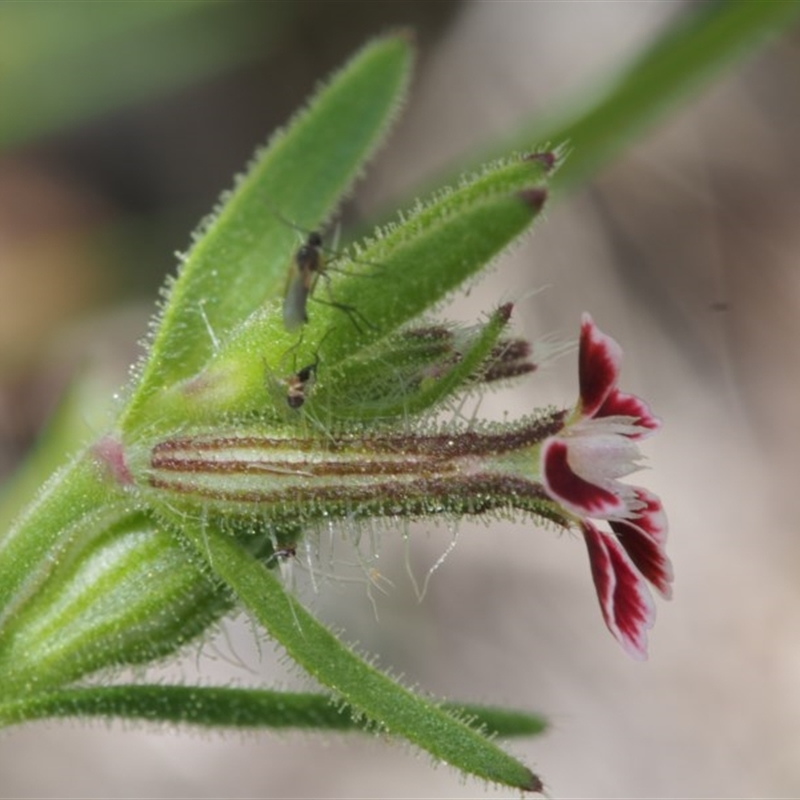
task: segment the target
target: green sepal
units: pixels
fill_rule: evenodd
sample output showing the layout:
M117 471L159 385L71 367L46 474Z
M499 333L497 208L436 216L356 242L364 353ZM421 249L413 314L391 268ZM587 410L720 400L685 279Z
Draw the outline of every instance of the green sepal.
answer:
M421 414L453 396L469 382L475 382L486 367L508 323L511 307L505 306L493 313L486 323L460 335L442 326L435 328L426 340L422 335L413 339L402 334L365 360L348 359L336 375L335 388L315 385L305 413L324 419L351 419L361 422L375 420L387 421Z

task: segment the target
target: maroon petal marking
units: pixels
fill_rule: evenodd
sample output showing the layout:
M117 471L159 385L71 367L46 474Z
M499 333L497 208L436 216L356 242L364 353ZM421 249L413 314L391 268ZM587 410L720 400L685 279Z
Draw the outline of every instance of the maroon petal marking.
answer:
M569 510L581 516L596 516L605 517L623 514L627 508L622 499L614 493L585 480L572 470L568 461L568 445L564 440L557 437L550 437L543 443L541 453L541 473L546 490L550 496Z
M657 541L636 525L630 522L616 521L610 521L610 525L616 534L625 551L640 572L656 589L666 599L670 599L672 595L672 586L673 576L672 565L663 548Z
M580 408L583 417L594 417L615 386L620 370L622 355L621 347L614 339L600 331L589 314L585 313L582 317L579 351L579 362Z
M641 439L658 430L662 424L660 418L654 415L646 402L634 395L623 393L614 388L595 414L595 418L613 416L626 416L634 418L639 426L645 429L640 433L629 435L633 439Z
M591 569L603 617L611 633L634 659L643 660L647 658L647 631L654 623L654 609L649 592L644 581L617 540L601 531L588 522L584 522L582 526L589 556Z

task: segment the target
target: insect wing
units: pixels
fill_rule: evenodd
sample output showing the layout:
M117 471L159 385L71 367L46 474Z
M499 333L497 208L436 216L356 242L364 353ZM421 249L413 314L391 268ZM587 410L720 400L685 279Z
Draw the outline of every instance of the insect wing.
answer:
M307 322L306 306L309 293L304 277L293 261L291 266L284 299L283 310L283 319L285 328L289 331L295 330Z

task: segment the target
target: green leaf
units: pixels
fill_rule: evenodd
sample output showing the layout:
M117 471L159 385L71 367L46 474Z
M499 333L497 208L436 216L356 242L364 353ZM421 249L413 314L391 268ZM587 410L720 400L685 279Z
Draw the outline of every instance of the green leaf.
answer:
M320 356L336 362L353 355L361 348L382 338L434 306L498 256L511 242L525 232L539 215L546 201L548 176L558 157L554 154L543 154L541 159L536 156L516 156L483 166L480 174L461 181L458 188L441 192L381 232L359 252L358 257L373 265L372 279L355 274L331 279L331 291L337 302L356 308L365 319L373 322L369 329L359 331L353 324L341 325L341 311L330 306L317 310L308 325L309 338L325 336L319 347Z
M541 790L541 782L529 769L504 752L474 728L445 710L402 687L357 656L283 590L280 581L251 556L231 537L210 526L205 526L180 518L180 531L214 572L228 584L245 606L285 649L288 655L356 711L368 719L377 720L387 732L404 738L464 772L473 774L488 781L532 791ZM164 509L166 518L170 516L169 509Z
M192 725L214 728L301 728L317 730L360 731L376 729L376 725L355 719L348 709L334 703L329 695L285 692L250 688L222 687L203 687L158 684L154 685L122 685L65 689L0 704L0 726L49 717L111 717ZM469 718L477 725L496 735L507 737L539 735L548 726L542 716L500 708L471 704L446 703L441 707L461 718Z
M291 225L312 229L328 218L385 135L404 94L409 75L412 52L407 35L396 35L374 41L352 59L292 122L285 132L277 132L219 209L198 234L171 288L140 382L124 415L123 426L129 429L141 420L141 407L148 398L163 388L195 374L234 327L263 305L266 299L281 294L291 257L298 246L298 234Z

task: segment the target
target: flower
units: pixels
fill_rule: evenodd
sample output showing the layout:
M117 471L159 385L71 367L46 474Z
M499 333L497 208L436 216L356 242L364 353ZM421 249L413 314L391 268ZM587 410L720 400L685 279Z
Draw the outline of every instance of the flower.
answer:
M644 401L617 388L622 352L617 342L599 330L589 315L583 314L579 350L579 374L580 396L563 429L545 440L540 449L541 473L546 491L573 519L582 532L587 546L592 574L604 619L611 633L634 658L646 659L646 632L654 623L655 610L647 582L666 598L671 597L672 567L664 549L667 531L666 518L659 498L645 489L622 483L620 479L639 469L640 453L636 442L658 430L661 424ZM598 526L595 520L605 520L611 531Z

